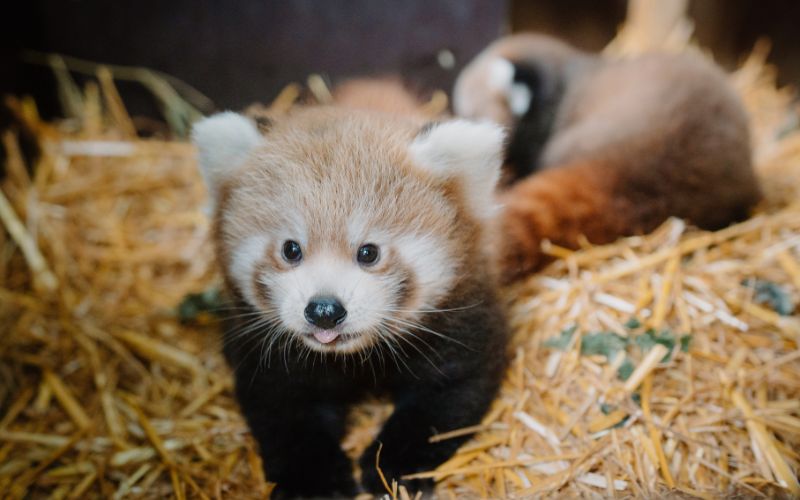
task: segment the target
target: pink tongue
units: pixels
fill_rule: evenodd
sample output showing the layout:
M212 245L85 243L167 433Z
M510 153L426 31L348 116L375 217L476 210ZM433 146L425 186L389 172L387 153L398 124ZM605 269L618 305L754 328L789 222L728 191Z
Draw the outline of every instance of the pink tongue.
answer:
M330 330L322 330L316 332L313 334L316 340L317 340L321 343L326 344L331 342L338 338L339 334L338 332Z

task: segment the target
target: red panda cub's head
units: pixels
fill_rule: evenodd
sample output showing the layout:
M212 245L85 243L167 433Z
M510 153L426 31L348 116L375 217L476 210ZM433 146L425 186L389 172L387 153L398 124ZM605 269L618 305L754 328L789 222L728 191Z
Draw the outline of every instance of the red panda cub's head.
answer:
M545 102L555 98L565 81L581 71L593 58L550 36L531 33L521 33L501 38L490 45L465 67L458 76L453 91L453 107L457 116L473 119L487 119L511 128L539 111Z
M313 350L332 353L357 352L415 328L426 312L440 308L475 262L484 262L481 238L486 220L494 214L493 192L499 175L503 133L496 125L454 121L421 128L417 122L384 115L331 108L306 108L293 111L273 121L263 133L246 117L228 111L205 119L194 127L193 139L199 150L199 162L215 207L215 240L218 258L231 294L251 307L262 322L261 334L285 338Z

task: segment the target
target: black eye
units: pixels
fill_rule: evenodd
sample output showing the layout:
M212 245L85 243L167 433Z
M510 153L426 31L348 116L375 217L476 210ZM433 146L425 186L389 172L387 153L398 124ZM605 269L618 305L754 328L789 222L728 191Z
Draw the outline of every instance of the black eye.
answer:
M302 251L300 245L296 242L292 240L286 240L283 245L282 252L284 259L290 262L294 263L299 262L302 258Z
M373 264L378 260L379 254L379 250L377 246L373 244L366 244L359 247L357 251L357 261L362 264L368 265Z

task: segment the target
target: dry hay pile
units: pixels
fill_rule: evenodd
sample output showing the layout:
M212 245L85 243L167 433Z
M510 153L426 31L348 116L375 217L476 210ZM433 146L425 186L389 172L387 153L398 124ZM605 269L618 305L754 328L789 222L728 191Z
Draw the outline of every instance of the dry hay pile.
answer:
M499 398L470 443L429 476L438 478L440 497L637 496L800 495L796 473L800 465L800 320L796 306L800 298L800 137L790 93L778 90L759 50L733 77L754 117L757 163L768 200L753 219L715 233L698 232L673 219L650 235L574 252L550 246L548 251L562 258L547 270L510 292L516 337L513 360ZM205 290L216 282L208 239L208 220L202 210L204 196L191 147L184 143L137 139L112 86L102 78L100 90L89 85L79 119L53 125L40 122L29 103L16 103L16 112L36 133L44 152L30 176L11 134L3 138L8 157L0 202L4 231L0 231L0 493L10 497L263 497L267 493L255 447L232 399L230 375L220 355L213 322L182 323L174 311L187 293ZM372 423L387 411L372 406L354 416L356 430L344 445L355 457L375 433Z

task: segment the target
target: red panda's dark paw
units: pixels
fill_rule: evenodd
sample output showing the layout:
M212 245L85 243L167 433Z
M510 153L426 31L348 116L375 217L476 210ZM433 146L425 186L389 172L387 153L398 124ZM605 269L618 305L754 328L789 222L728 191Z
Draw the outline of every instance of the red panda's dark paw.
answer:
M269 498L276 499L309 499L352 498L359 492L353 476L352 463L349 458L342 453L336 445L328 446L329 442L319 446L303 444L298 441L297 450L284 450L283 457L277 458L273 453L265 463L265 472L269 480L277 484Z
M270 495L270 499L339 499L352 498L358 493L355 482L349 474L327 474L323 472L311 470L307 470L297 475L296 481L278 483Z

